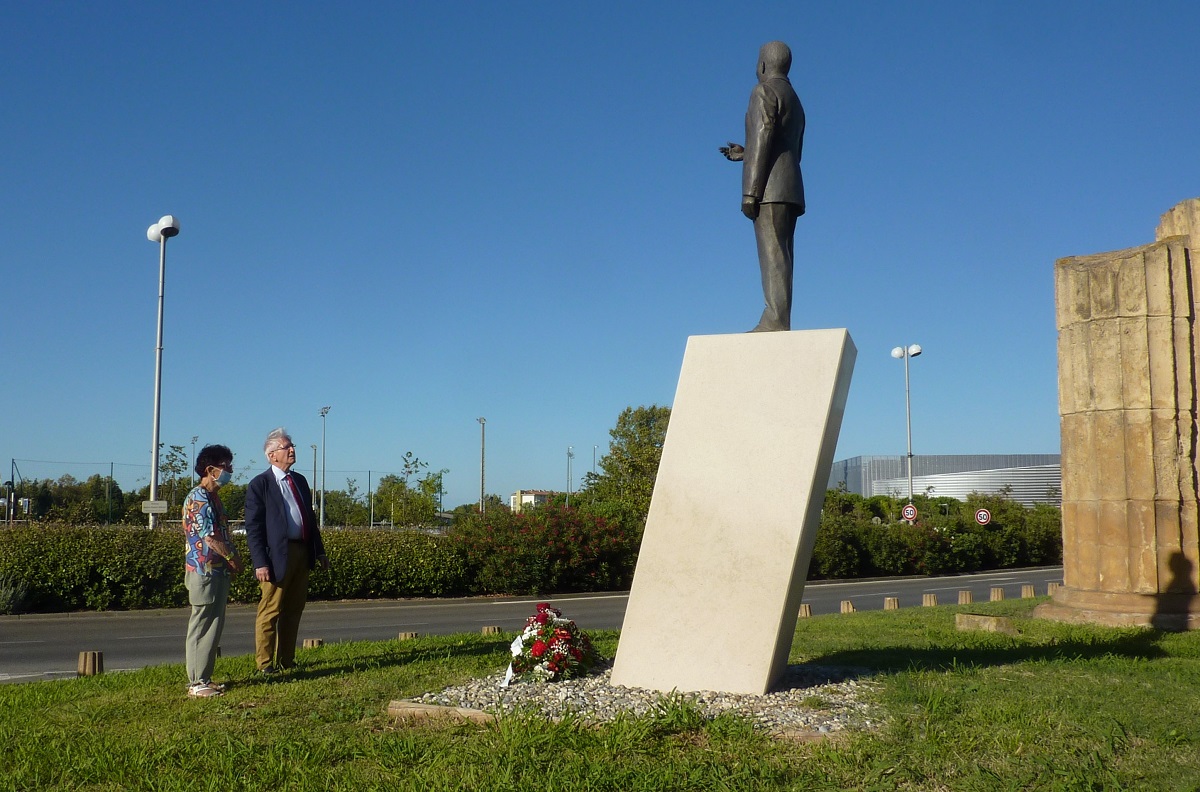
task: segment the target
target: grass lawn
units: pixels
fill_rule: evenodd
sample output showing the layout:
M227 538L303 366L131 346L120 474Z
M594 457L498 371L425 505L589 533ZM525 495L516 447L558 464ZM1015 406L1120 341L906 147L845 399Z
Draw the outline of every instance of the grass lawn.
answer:
M510 716L490 726L444 723L396 724L384 714L388 703L503 669L511 636L430 637L408 642L344 643L298 653L303 666L288 682L255 682L250 656L219 659L216 677L232 683L224 698L186 700L181 665L74 680L0 686L0 789L173 790L697 790L817 789L910 790L1200 790L1200 635L1061 625L1028 618L1036 599L983 604L832 615L798 623L792 661L862 667L880 686L875 694L887 718L880 730L809 744L773 740L730 716L706 722L675 706L660 715L595 727ZM963 611L1012 616L1023 634L958 633L953 614ZM613 654L617 633L595 633L601 652Z

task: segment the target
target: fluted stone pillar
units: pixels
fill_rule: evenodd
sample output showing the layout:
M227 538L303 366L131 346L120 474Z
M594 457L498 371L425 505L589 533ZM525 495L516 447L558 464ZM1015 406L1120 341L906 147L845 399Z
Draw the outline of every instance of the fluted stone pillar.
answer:
M1180 204L1163 216L1153 244L1116 252L1060 259L1055 267L1063 485L1064 585L1036 613L1057 620L1122 625L1152 625L1166 629L1200 629L1200 545L1198 541L1197 390L1198 333L1195 303L1200 277L1193 267L1200 259L1200 198Z

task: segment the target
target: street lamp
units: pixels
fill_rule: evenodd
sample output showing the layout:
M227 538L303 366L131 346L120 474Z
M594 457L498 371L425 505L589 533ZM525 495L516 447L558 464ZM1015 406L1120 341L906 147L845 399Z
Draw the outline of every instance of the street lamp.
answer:
M904 360L905 370L906 425L907 433L907 471L909 495L908 500L911 505L913 498L913 489L911 425L910 383L909 372L909 359L918 356L922 353L922 347L916 343L905 347L896 347L890 352L893 358Z
M485 511L485 432L486 420L483 416L476 419L481 427L481 455L480 478L480 493L479 510L482 515Z
M570 497L572 486L572 461L574 457L572 446L568 446L567 453L567 482L566 507L569 508Z
M166 248L167 239L177 235L180 229L178 219L171 215L165 215L147 229L147 240L159 243L160 249L159 285L158 295L156 353L153 415L151 472L149 501L158 501L160 412L161 398L161 372L163 341L163 318ZM157 523L157 514L149 513L149 528L154 529Z
M318 448L317 444L314 443L310 445L314 455L314 462L313 477L312 481L313 485L317 485L319 482L318 476L317 453Z
M195 446L199 436L192 436L191 441L191 447L192 451L191 460L191 464L192 468L191 475L192 486L195 487Z
M319 527L323 532L325 524L325 510L326 460L326 417L331 408L330 406L325 406L320 409L319 413L322 419L321 467L321 476L320 489L321 493L320 506Z

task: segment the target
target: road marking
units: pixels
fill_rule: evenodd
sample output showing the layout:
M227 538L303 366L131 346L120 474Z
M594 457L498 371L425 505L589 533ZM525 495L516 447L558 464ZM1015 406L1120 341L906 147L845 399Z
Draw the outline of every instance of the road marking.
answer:
M23 641L0 641L0 645L30 644L46 643L46 641L40 640L25 640Z
M589 600L620 599L627 598L629 594L611 594L609 595L601 595L577 597L569 597L558 600L556 602L565 603ZM507 605L535 605L544 602L548 602L552 603L556 600L544 598L542 599L496 602L491 604L500 606Z

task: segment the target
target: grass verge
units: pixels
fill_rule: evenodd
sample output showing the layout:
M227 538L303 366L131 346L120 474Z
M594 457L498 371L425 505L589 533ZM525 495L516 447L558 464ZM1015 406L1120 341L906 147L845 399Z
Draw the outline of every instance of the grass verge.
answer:
M1036 599L979 605L861 613L801 620L791 660L860 667L881 684L877 697L887 717L883 728L812 745L771 740L732 716L706 722L671 709L658 717L628 718L597 728L513 716L488 726L447 723L396 724L384 714L389 700L413 696L504 668L510 636L428 637L416 641L336 644L300 652L302 668L284 682L257 682L249 656L219 659L216 677L231 681L229 693L218 699L187 700L181 665L83 679L0 686L0 790L53 789L104 790L374 790L720 790L815 789L910 790L1194 790L1200 788L1200 634L1162 634L1151 631L1062 625L1028 618ZM953 615L963 610L1012 617L1022 634L959 633ZM615 650L617 633L597 633L597 646L608 655Z

